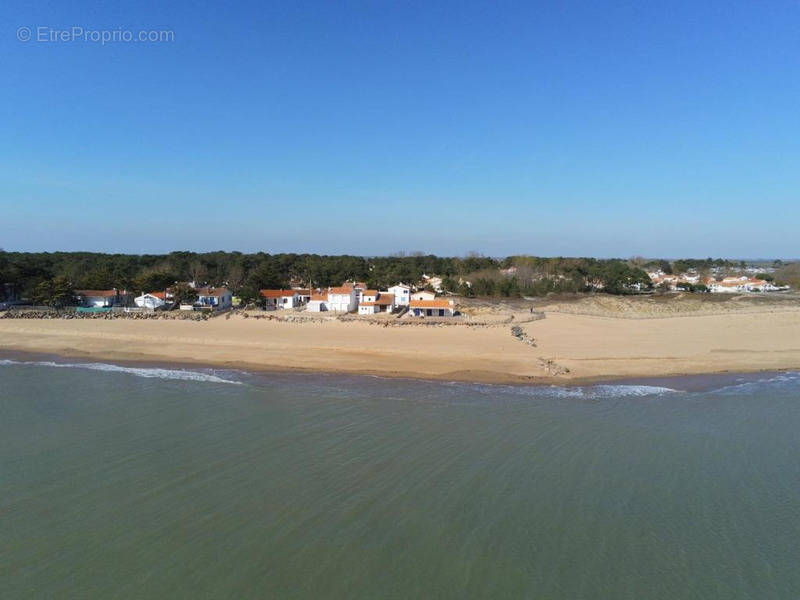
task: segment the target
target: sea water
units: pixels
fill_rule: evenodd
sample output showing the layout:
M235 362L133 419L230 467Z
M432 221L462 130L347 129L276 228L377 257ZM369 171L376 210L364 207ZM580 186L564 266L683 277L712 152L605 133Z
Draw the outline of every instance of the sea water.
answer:
M324 375L282 375L22 359L0 361L0 598L340 598L755 599L800 598L800 376L793 373L572 387L514 387Z

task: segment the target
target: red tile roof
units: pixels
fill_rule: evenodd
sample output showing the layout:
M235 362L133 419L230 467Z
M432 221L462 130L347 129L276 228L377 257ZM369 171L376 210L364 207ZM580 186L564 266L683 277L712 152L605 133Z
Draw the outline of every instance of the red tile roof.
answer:
M353 291L353 287L341 286L343 287L335 287L329 288L328 293L337 294L344 294L349 295Z
M261 295L266 298L276 298L293 296L295 294L300 292L297 290L274 290L264 289L259 291Z
M410 308L452 308L453 304L451 300L441 299L437 299L433 300L410 300Z

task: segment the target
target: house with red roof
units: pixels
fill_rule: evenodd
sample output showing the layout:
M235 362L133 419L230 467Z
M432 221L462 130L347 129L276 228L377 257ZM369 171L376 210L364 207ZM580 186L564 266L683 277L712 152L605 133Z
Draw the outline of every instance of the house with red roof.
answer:
M154 309L163 307L166 303L164 298L165 294L164 292L152 292L150 293L146 293L139 296L134 299L134 304L140 308Z
M369 315L383 312L390 313L394 311L395 307L395 299L394 295L387 292L383 292L376 290L365 290L362 294L362 300L358 305L358 313L361 315Z
M358 308L359 289L354 286L342 286L340 287L332 287L327 290L327 309L331 311L340 312L349 312L354 311Z
M326 311L341 312L354 312L358 307L360 290L353 286L345 285L338 287L331 287L327 289L311 295L306 310L312 312L322 312Z
M434 299L432 300L410 300L409 307L409 314L415 317L451 317L455 316L454 301L446 299Z

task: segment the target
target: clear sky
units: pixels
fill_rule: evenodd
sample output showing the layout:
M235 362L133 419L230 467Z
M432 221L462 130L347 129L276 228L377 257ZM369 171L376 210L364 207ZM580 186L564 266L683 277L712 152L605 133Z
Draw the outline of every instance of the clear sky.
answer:
M494 2L383 0L348 2L36 2L7 0L0 5L0 246L8 250L79 250L161 252L177 249L379 254L418 250L448 255L476 251L495 256L522 253L542 255L797 257L800 226L800 4L797 0L632 2ZM93 33L71 41L37 41L74 26L89 31L171 30L173 42L92 42Z

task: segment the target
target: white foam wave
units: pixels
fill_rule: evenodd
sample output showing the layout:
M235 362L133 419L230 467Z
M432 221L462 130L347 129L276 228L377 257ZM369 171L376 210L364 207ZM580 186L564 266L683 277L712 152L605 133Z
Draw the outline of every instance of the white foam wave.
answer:
M742 393L747 393L767 387L780 386L788 384L791 385L800 382L800 373L796 372L785 372L764 377L760 377L746 381L735 383L714 389L713 392L717 394L734 395Z
M61 363L50 361L17 361L6 359L0 359L0 366L11 365L19 365L42 366L61 368L76 368L107 372L131 374L139 377L202 382L234 384L241 384L242 382L223 378L213 374L196 371L177 369L130 367L104 363Z
M596 384L598 385L576 387L564 386L553 386L547 389L550 395L562 398L595 399L605 399L612 398L653 396L677 392L677 390L670 388L658 386L623 384L617 384L613 385L605 384Z
M659 395L667 393L674 393L679 391L671 388L660 386L638 385L631 385L622 384L618 385L598 385L592 388L602 395L615 396L642 396Z
M465 384L454 382L450 385L459 386L467 386L474 390L487 394L495 394L499 390L515 395L522 395L536 397L567 398L582 399L606 399L626 397L641 397L675 393L679 391L668 387L634 384L599 384L583 386L554 385L548 386L517 386L482 384Z

